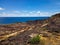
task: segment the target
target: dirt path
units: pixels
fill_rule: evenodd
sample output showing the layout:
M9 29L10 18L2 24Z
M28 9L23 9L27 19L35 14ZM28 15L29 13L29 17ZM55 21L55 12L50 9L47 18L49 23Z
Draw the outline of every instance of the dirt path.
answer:
M8 35L0 36L0 41L8 39L8 38L16 36L21 33L28 30L32 30L35 26L28 26L30 27L26 27L26 28L16 32L12 33ZM47 23L45 24L44 24L40 27L43 27L49 24Z
M44 24L40 27L43 27L49 24L47 23Z
M27 30L33 30L31 29L35 27L33 26L31 27L26 27L26 28L16 32L12 33L8 35L0 36L0 41L8 39L8 38L16 36L21 33Z

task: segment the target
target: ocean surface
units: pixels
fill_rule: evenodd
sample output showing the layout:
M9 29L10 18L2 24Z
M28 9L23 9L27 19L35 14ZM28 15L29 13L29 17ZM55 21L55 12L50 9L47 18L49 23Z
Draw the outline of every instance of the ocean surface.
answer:
M0 24L10 24L20 22L32 21L31 20L33 21L34 20L44 20L50 18L48 17L0 17Z

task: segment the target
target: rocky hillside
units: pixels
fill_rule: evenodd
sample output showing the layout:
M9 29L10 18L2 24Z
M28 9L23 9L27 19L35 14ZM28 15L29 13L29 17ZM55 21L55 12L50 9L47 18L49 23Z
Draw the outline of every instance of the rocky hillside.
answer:
M0 25L0 45L60 45L60 13L58 14L53 15L53 16L46 20L35 20L35 21L29 21L24 23L24 22L21 22L21 23L7 24L7 25ZM35 36L39 35L40 39L39 39L40 40L39 43L35 43L38 42L36 38L36 39L30 42L31 38L35 37ZM31 44L31 42L33 43L34 42L34 44ZM35 41L35 42L34 41Z

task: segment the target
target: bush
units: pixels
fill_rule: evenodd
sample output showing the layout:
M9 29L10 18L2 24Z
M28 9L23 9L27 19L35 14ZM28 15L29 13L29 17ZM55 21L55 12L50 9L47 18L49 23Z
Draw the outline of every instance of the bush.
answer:
M38 44L40 41L40 36L38 35L36 36L32 38L31 38L29 42L32 44Z

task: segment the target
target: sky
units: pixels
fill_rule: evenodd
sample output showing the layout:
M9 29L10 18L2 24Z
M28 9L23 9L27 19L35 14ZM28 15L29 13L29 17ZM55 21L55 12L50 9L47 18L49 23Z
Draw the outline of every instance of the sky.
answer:
M49 17L55 14L60 12L60 0L0 0L0 17Z

